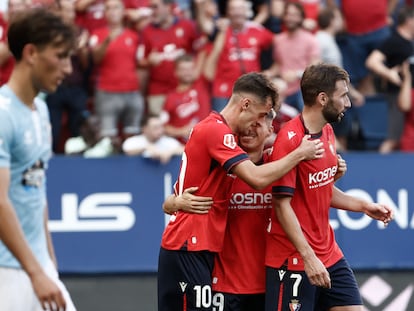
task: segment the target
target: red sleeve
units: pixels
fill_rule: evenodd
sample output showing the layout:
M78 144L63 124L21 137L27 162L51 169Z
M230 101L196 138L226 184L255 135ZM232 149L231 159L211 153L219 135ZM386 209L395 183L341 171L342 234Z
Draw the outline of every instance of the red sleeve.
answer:
M278 160L282 158L294 150L298 147L301 141L301 137L296 134L293 138L289 139L289 136L292 135L291 132L286 129L286 125L278 134L273 146L273 149L271 157L272 161ZM295 189L296 185L297 167L295 167L282 177L274 182L272 185L272 194L289 194L292 193L285 188Z

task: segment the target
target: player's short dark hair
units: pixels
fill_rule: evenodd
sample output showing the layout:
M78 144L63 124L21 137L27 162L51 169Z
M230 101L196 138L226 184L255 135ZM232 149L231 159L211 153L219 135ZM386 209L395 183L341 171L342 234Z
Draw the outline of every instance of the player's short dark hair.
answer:
M74 28L66 23L58 16L46 8L36 8L17 13L11 21L8 31L8 44L11 52L17 61L21 60L23 48L28 44L32 44L39 48L43 48L49 45L57 46L66 45L70 48L75 47L76 38Z
M336 82L341 80L345 80L349 84L349 75L345 70L338 66L330 64L323 63L319 63L314 65L308 66L304 72L301 81L301 90L304 102L304 104L308 106L312 106L315 102L316 98L320 92L325 92L328 96L332 96L336 89Z
M242 93L248 93L253 95L262 100L261 102L265 103L268 98L270 98L273 108L275 108L277 104L279 96L278 92L274 85L267 77L260 73L255 72L251 72L243 75L238 78L235 83L233 87L233 94Z

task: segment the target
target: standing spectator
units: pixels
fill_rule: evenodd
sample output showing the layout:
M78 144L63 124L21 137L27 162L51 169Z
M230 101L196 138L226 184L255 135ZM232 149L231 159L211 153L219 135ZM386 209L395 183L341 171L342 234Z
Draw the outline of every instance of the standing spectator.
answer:
M14 63L15 61L8 47L7 39L8 25L9 21L15 14L24 10L28 8L26 0L8 0L8 10L0 18L0 85L6 84L8 80L13 69Z
M190 20L180 18L174 15L174 4L173 0L150 0L150 7L153 11L152 19L152 23L143 29L142 34L142 45L140 49L140 64L145 70L145 76L147 80L145 84L146 88L147 102L147 112L153 114L159 114L164 106L166 94L174 90L177 85L177 81L174 77L174 62L180 56L187 53L193 54L196 47L196 40L199 36L194 22Z
M343 31L343 18L338 8L334 7L327 7L319 11L318 18L318 25L319 29L316 34L316 38L319 44L321 52L321 60L326 63L336 65L343 68L342 53L336 41L336 35ZM347 113L341 121L342 122L332 124L337 140L337 151L346 151L348 147L348 137L352 130L352 113ZM350 97L354 105L358 107L364 104L365 100L364 96L350 83L349 88Z
M285 5L285 9L283 17L283 21L285 28L280 34L275 35L274 43L273 62L272 67L265 72L272 77L277 76L281 77L287 84L286 97L285 102L301 112L303 105L300 89L300 80L303 72L308 65L318 62L320 59L320 51L318 42L313 34L302 28L302 24L305 17L304 9L301 3L288 1Z
M343 57L344 67L350 75L350 79L356 87L364 96L376 94L372 76L365 65L366 60L369 54L381 44L390 35L390 24L392 20L391 16L399 0L341 0L338 7L343 14L346 28L346 35L339 41ZM329 6L337 6L336 0L325 0Z
M75 36L71 27L65 23L56 15L45 9L32 9L20 13L13 19L8 32L8 44L16 62L8 83L0 88L0 211L0 281L0 311L18 311L59 310L74 311L75 309L68 293L58 276L56 259L47 223L48 215L45 172L51 153L50 123L46 104L36 95L42 90L49 92L55 91L58 85L71 70L70 53L75 44Z
M168 163L172 157L176 155L181 155L183 151L183 146L179 141L172 137L165 135L162 121L158 115L148 115L142 119L142 134L130 137L124 141L122 148L125 154L130 155L141 155L144 157L158 160L162 163Z
M60 4L56 11L62 18L65 23L74 27L77 35L77 46L71 58L72 66L72 72L64 79L55 92L47 95L46 100L49 110L52 127L52 148L55 153L60 153L64 150L60 147L64 145L64 135L62 135L62 125L64 113L66 113L69 136L74 137L79 135L79 126L83 111L87 108L88 95L87 88L87 69L89 60L89 53L87 44L88 40L88 32L76 26L74 21L75 17L75 12L74 5L72 0L60 0Z
M404 121L404 114L398 106L398 94L402 82L401 77L401 66L414 52L412 40L414 39L414 7L403 7L399 11L397 19L397 26L390 36L376 49L368 56L366 63L367 67L383 79L384 91L388 101L389 109L387 127L387 136L378 149L380 153L389 153L399 148L399 144L403 129Z
M206 76L212 80L213 94L213 110L220 112L228 101L231 95L233 84L242 74L252 72L257 72L261 70L260 55L263 50L271 46L273 34L263 26L257 23L248 20L248 8L246 0L228 0L227 16L229 21L228 27L220 26L220 33L216 36L212 52L208 55L205 66Z
M161 115L165 125L165 133L168 135L177 139L185 145L191 130L194 125L206 117L210 112L211 108L208 82L201 76L198 80L196 77L194 56L186 54L176 59L175 70L175 75L179 83L175 91L168 93L164 107Z
M335 139L333 130L329 123L340 121L350 104L348 93L349 76L344 70L336 66L327 64L311 65L305 70L301 82L301 88L305 105L302 114L285 124L278 135L273 148L272 160L278 160L296 148L304 135L311 135L311 139L318 138L324 143L324 158L301 162L272 185L274 207L266 244L266 310L294 310L298 307L302 310L328 310L341 309L351 311L362 310L362 302L355 277L335 239L333 230L329 223L329 213L330 207L357 212L362 212L375 219L382 221L386 225L392 218L392 210L387 206L358 199L344 193L333 185L338 169L338 161L335 149Z
M97 80L95 100L95 111L101 122L103 136L115 137L120 136L118 132L118 122L122 122L123 133L122 137L127 137L140 133L139 125L144 111L144 101L139 89L139 82L137 68L137 51L139 38L136 32L123 26L124 9L122 0L106 0L105 5L105 14L108 26L97 30L93 32L89 40L93 58L97 71Z
M247 154L237 145L235 135L245 133L253 127L264 126L263 122L276 103L277 94L272 84L263 75L256 73L249 73L242 76L236 81L230 101L220 114L213 112L206 118L195 126L185 147L178 179L174 187L176 195L180 195L185 188L198 187L197 195L213 198L214 203L207 215L192 214L185 212L178 212L173 215L163 234L158 262L158 311L170 310L199 309L211 310L211 274L214 263L215 253L221 251L228 210L227 205L234 174L256 188L263 188L284 174L299 161L319 157L319 142L311 143L305 138L301 146L282 160L257 166L249 160Z

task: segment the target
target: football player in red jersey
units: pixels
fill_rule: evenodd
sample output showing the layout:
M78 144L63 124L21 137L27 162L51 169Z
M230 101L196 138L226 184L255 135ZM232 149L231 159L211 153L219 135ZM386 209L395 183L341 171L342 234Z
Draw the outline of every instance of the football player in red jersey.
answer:
M274 146L272 160L282 159L300 144L304 136L311 135L311 139L318 139L322 141L325 149L324 156L315 160L301 162L272 185L274 205L266 243L266 310L299 310L304 311L323 310L362 311L362 303L355 277L335 239L333 230L329 223L329 207L363 213L386 224L392 219L392 210L384 205L365 201L348 195L335 187L334 183L337 170L337 157L335 147L335 137L332 127L329 123L340 121L351 104L348 95L349 76L347 72L335 65L319 64L310 66L306 69L301 81L301 86L305 107L301 114L285 124L278 134Z

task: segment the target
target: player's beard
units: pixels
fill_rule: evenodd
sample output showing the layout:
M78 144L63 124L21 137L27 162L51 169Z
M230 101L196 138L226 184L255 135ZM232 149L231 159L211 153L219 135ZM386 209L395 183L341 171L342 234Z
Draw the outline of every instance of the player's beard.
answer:
M342 112L338 112L338 111L335 107L334 103L332 99L329 99L328 103L325 106L322 111L322 113L325 119L328 123L331 123L340 122L344 116L344 113Z

